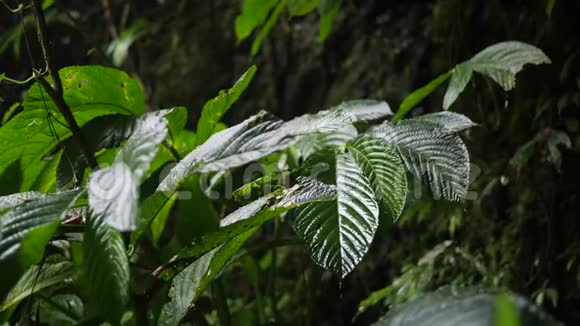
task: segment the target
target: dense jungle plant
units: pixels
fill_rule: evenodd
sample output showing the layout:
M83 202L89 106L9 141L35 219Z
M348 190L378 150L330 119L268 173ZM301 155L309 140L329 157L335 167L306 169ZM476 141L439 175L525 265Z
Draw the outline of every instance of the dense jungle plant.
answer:
M469 188L470 164L467 150L458 133L475 125L467 116L447 111L405 119L406 113L450 77L444 104L446 110L467 85L474 71L487 76L507 90L515 87L515 76L526 63L539 64L550 61L538 48L519 42L504 42L487 48L407 97L394 117L387 102L366 99L347 101L331 109L283 121L263 110L234 126L227 127L219 121L248 87L257 69L252 66L232 87L205 103L195 132L184 128L189 110L183 107L147 112L141 87L135 80L120 70L98 66L74 66L56 70L45 52L46 68L33 72L35 82L25 94L22 111L8 117L0 129L0 167L4 196L0 198L0 274L1 320L10 322L146 324L176 325L185 320L196 322L204 318L194 307L209 288L220 323L228 324L227 303L219 277L248 250L244 244L269 221L290 223L316 263L344 278L353 271L367 253L379 224L396 222L405 207L411 178L422 180L436 199L462 202ZM491 292L445 289L394 310L378 323L386 325L440 325L453 315L457 324L468 321L485 325L494 320L500 325L552 320L521 300ZM44 46L45 21L38 0L33 3L38 25L40 43ZM197 209L207 213L203 221L192 221L191 214ZM459 300L466 303L450 309Z

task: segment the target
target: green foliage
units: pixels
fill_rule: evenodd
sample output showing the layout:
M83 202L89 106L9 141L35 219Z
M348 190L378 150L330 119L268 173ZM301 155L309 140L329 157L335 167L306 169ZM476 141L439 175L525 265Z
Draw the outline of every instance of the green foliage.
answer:
M336 200L325 202L309 204L297 212L294 224L294 230L303 238L310 248L314 260L323 267L328 268L344 277L353 270L367 252L378 225L379 208L367 178L350 153L336 155Z
M46 93L38 84L34 84L26 94L23 102L24 110L15 116L0 128L0 173L4 172L7 167L13 162L20 159L22 175L21 191L28 191L41 174L43 165L37 164L57 143L71 137L71 132L64 124L64 118ZM64 98L71 110L77 122L81 126L93 119L100 116L117 113L124 114L142 114L144 110L144 101L142 92L137 83L125 73L114 69L96 66L75 66L61 69L59 73L63 83ZM25 133L27 137L20 137L21 133Z
M89 214L85 230L82 251L82 260L80 277L81 287L89 303L87 308L89 316L93 317L97 316L114 323L119 322L129 300L130 276L129 262L125 251L125 247L120 233L105 224L104 217L94 214Z
M249 85L255 74L257 69L256 66L252 66L242 75L230 89L223 91L215 98L206 102L201 112L201 116L197 125L197 134L196 141L197 145L204 143L211 135L215 133L219 122L223 116L239 98Z
M76 270L73 263L68 261L65 261L54 264L38 265L31 266L21 277L6 297L1 310L5 310L17 304L24 299L46 288L53 286L63 286L72 281L76 275Z
M393 326L400 325L429 325L433 326L444 325L496 325L501 326L518 325L520 321L522 325L559 325L553 319L542 312L526 300L513 295L491 293L475 289L445 288L423 296L395 308L376 324ZM496 305L498 308L496 313Z
M251 56L257 55L263 42L279 19L284 10L287 9L290 16L303 16L313 12L316 8L320 17L319 30L319 40L321 43L325 41L329 35L335 18L342 4L342 0L268 0L264 1L252 0L244 0L241 13L236 17L235 24L235 30L238 43L249 37L253 32L261 26L259 31L251 46Z
M212 312L203 312L202 298L210 296L221 323L230 318L228 310L236 302L225 298L232 290L210 285L219 278L225 278L241 268L252 279L258 322L266 323L266 314L275 317L289 299L277 293L277 274L283 265L300 274L300 267L293 266L296 252L281 247L304 244L314 263L337 274L341 280L354 271L372 248L373 239L386 237L385 227L409 221L423 202L409 197L409 188L417 191L406 172L427 183L434 198L460 202L466 198L469 186L470 163L467 149L458 133L477 125L464 115L443 111L403 120L406 114L450 77L443 105L446 110L466 87L474 71L483 74L507 90L515 88L515 76L527 63L538 64L550 62L540 49L518 42L505 42L489 47L405 98L395 118L387 102L367 99L347 101L335 107L284 121L263 110L228 128L222 120L250 85L257 68L252 65L231 87L204 103L195 132L187 129L188 111L182 107L145 113L145 99L140 83L123 72L100 66L72 66L59 70L64 93L51 95L67 104L57 106L39 82L32 85L24 96L22 112L7 118L0 130L0 173L4 181L20 185L1 189L9 194L0 198L0 294L3 301L1 320L42 322L176 325L198 319L212 320ZM403 325L409 317L430 325L438 325L434 320L469 320L481 324L495 318L505 325L527 320L528 303L502 299L490 294L444 295L438 292L435 297L394 309L378 324ZM235 23L236 38L241 42L257 31L251 51L254 56L287 9L289 16L303 16L317 9L320 17L319 41L326 40L343 2L339 0L296 0L262 1L245 0ZM436 273L435 259L447 250L448 244L431 252L415 268L405 269L396 283L376 292L360 306L361 312L384 300L388 305L399 303L427 290ZM116 66L123 65L134 42L153 30L145 20L134 22L110 43L108 53ZM543 141L553 163L562 160L559 147L572 147L572 139L555 129L524 149L514 164L520 166L536 143ZM309 267L309 274L296 283L296 293L311 291L328 273ZM64 124L67 106L80 129ZM280 238L280 233L293 231L299 238ZM93 158L101 165L88 168ZM449 300L447 306L428 307ZM462 223L459 216L451 228ZM241 315L247 307L236 308Z
M450 71L442 74L424 86L418 89L405 98L401 104L397 114L392 121L397 121L402 118L414 107L439 87L442 83L451 77L443 102L443 109L446 110L456 101L458 97L464 90L471 79L473 72L477 72L491 79L501 86L505 91L509 91L515 87L515 80L516 74L520 72L526 64L532 64L537 65L551 63L550 59L539 49L531 45L525 43L514 41L508 41L495 44L484 49L470 59L457 65Z
M388 145L381 140L373 138L363 135L347 147L364 173L369 179L369 181L373 188L376 198L380 202L384 215L391 220L396 221L400 215L404 207L407 189L407 179L403 165L394 147Z

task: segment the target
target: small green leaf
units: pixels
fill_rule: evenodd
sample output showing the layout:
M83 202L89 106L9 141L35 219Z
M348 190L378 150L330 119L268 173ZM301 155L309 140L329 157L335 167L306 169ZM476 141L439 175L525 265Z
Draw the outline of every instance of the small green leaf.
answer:
M197 125L197 131L196 144L199 145L206 141L210 136L216 132L216 128L222 117L239 98L247 88L255 75L257 69L255 65L253 65L242 75L230 89L220 91L218 96L206 102L201 112L201 116Z
M331 30L334 19L341 5L342 0L320 0L318 7L320 16L320 25L319 40L321 43L325 41L329 34Z
M264 23L270 12L277 4L279 0L244 0L243 2L242 13L235 19L235 30L238 41L244 40L246 38L258 27Z
M447 90L444 97L443 105L443 109L446 110L453 104L460 94L465 88L469 82L471 78L473 69L469 64L459 64L453 69L453 73Z
M251 55L254 56L259 52L261 45L263 41L267 36L277 21L280 15L286 4L286 0L279 0L278 4L274 10L257 36L254 40L252 44L251 51Z
M311 12L315 9L316 9L320 0L288 0L288 8L290 15L295 16L302 16L307 14Z

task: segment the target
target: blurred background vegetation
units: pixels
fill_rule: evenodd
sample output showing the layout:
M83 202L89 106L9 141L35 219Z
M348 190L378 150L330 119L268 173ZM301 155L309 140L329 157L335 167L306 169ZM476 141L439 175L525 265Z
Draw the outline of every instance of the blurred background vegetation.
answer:
M231 84L253 63L259 67L255 80L238 104L225 117L226 124L233 124L263 108L285 119L339 104L343 100L359 98L385 99L394 109L407 94L491 44L507 40L518 40L538 46L552 59L552 63L523 70L514 91L506 93L490 81L478 76L452 108L481 125L463 134L475 170L470 198L465 205L434 201L426 195L408 197L406 210L398 223L378 231L373 247L361 265L343 281L315 266L302 246L286 246L271 250L261 243L293 234L285 224L267 227L252 243L253 249L224 275L224 288L234 320L289 324L350 324L361 301L379 289L366 303L378 302L361 312L353 322L365 325L377 319L390 305L445 284L477 285L508 288L531 298L568 325L580 325L580 199L580 110L580 1L574 0L433 0L429 1L343 0L328 38L320 43L317 13L294 18L284 11L255 56L251 55L252 38L238 43L234 27L243 3L237 0L190 1L180 0L126 0L72 1L45 1L52 55L58 66L97 64L120 67L138 79L144 89L150 110L182 105L189 109L189 125L193 130L204 102ZM2 8L0 12L0 70L13 78L25 79L31 74L31 61L40 62L41 52L34 41L33 22ZM2 83L0 91L2 117L15 110L27 86ZM441 110L443 88L413 111L412 115ZM211 316L211 303L201 300L197 309ZM13 8L19 4L15 1L3 1Z

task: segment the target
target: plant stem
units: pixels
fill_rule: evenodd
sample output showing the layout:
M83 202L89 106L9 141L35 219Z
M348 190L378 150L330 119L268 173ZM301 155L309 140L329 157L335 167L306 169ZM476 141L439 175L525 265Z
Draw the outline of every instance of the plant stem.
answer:
M94 171L99 168L98 164L90 148L85 140L69 106L65 102L63 95L62 83L58 72L50 56L47 45L47 28L44 14L40 0L32 0L32 3L37 25L37 34L48 71L52 79L52 87L40 74L36 78L38 82L47 92L65 119L73 135L80 144L84 152L88 163Z

